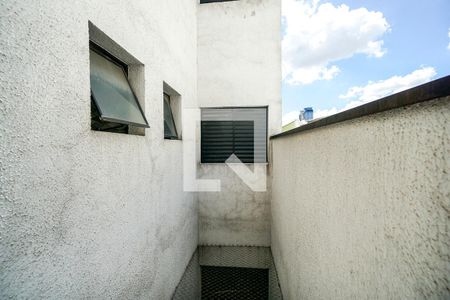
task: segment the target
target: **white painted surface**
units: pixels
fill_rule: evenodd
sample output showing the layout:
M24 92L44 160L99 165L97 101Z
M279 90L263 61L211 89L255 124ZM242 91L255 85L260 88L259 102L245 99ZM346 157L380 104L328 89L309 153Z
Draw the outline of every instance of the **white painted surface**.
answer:
M285 299L449 299L449 274L448 263L450 244L450 177L450 97L440 99L353 120L273 140L272 246L272 250Z
M196 0L134 1L4 1L0 2L0 285L0 298L89 299L169 299L197 245L197 206L193 195L182 192L182 142L163 140L163 80L181 94L184 105L195 106L197 95ZM145 137L90 131L90 104L88 19L145 65L145 112L151 127Z
M249 106L268 106L268 129L269 135L281 132L281 54L280 50L281 40L281 0L241 0L228 2L199 5L198 16L198 96L200 107ZM223 190L219 193L199 193L199 242L203 245L247 245L270 246L270 204L267 192L252 192L233 171L223 164L201 164L199 168L199 178L221 179Z

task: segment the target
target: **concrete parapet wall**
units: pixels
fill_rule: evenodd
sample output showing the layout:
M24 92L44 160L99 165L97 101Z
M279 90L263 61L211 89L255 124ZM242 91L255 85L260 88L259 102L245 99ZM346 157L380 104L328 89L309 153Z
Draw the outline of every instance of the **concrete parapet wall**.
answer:
M440 98L320 127L312 124L307 130L302 130L272 139L273 155L272 161L273 177L271 206L272 220L272 249L283 293L286 299L445 299L450 298L448 268L450 241L449 224L450 216L450 96ZM407 93L392 99L425 94L420 89ZM448 89L448 78L440 82L439 86Z

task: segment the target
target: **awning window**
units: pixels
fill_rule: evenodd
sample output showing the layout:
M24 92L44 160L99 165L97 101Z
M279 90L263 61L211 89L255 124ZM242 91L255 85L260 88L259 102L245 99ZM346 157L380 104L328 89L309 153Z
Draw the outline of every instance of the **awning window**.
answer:
M148 123L145 117L137 99L132 90L128 81L127 76L123 67L117 63L91 49L90 52L90 71L91 93L98 110L100 119L104 121L149 128Z

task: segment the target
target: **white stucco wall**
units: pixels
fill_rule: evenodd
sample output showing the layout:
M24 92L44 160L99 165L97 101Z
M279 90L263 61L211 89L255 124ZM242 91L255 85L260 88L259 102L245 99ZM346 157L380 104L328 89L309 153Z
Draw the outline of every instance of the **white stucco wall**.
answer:
M163 140L162 92L164 80L181 95L183 105L194 106L197 96L197 65L196 20L197 0L81 1L19 1L5 0L0 2L0 263L0 298L89 299L169 299L197 245L197 205L192 194L182 192L182 142ZM145 65L145 109L150 125L145 137L140 136L95 132L90 130L90 100L88 19Z
M447 97L320 128L273 140L272 249L285 299L449 299L449 274L448 263L450 244L449 222L450 200L450 97Z
M198 5L198 99L200 107L221 107L268 106L268 132L272 135L281 131L281 24L281 0L241 0L228 2ZM199 242L203 245L249 245L270 246L270 201L266 192L254 192L247 187L238 176L224 164L200 164L199 169L199 178L214 178L222 180L222 191L218 193L199 193Z

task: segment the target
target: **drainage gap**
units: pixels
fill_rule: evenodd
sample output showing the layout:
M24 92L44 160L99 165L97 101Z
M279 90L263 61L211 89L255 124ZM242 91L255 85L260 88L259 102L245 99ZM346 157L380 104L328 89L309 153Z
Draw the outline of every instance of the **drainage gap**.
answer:
M268 269L243 268L235 267L221 267L201 266L201 295L202 299L242 299L255 300L268 299Z

